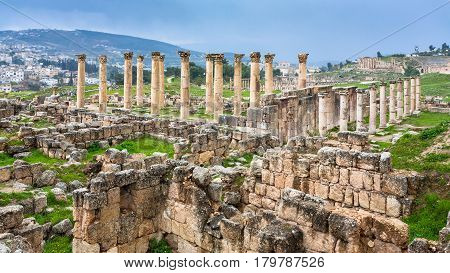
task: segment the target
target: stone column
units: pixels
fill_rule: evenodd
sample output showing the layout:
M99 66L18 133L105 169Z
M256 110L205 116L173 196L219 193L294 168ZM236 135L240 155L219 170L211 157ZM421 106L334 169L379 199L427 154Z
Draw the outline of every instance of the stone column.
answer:
M339 127L340 132L347 131L348 129L348 91L346 90L342 90L339 92L340 98L340 108Z
M363 116L364 98L364 90L360 89L358 89L356 90L357 94L356 113L356 131L362 131L363 127Z
M409 116L410 114L409 106L410 101L409 101L410 96L409 91L410 91L409 86L409 78L405 78L403 81L403 86L404 92L403 97L404 95L403 106L403 116Z
M160 52L152 52L152 57L151 78L151 114L155 115L159 114L159 104L160 98L159 100L160 89L159 91L160 85L160 63L159 65L160 59Z
M410 114L412 115L416 108L416 95L415 78L413 77L411 77L410 82Z
M224 55L222 54L215 54L214 57L214 119L217 123L219 121L219 117L223 114L223 63Z
M250 80L250 106L251 108L255 108L260 107L260 70L259 66L260 60L260 56L261 56L259 52L252 52L250 55L251 59Z
M212 54L207 54L206 57L206 99L205 97L206 103L205 101L206 106L205 113L211 115L215 114L214 113L214 101L213 84L214 80L213 79L213 71L214 69L213 58Z
M101 55L100 57L99 55L99 111L100 113L104 113L106 112L107 104L107 58L105 55Z
M372 85L369 91L369 128L368 133L370 134L374 134L376 131L376 123L377 111L376 96L377 98L376 91L376 87L373 85Z
M398 79L397 84L397 121L401 121L401 120L403 117L403 93L402 80L400 79Z
M165 55L160 55L159 68L159 73L160 77L159 84L160 82L159 95L159 109L165 107L165 82L164 69L164 65Z
M188 51L179 51L178 53L181 58L181 83L180 92L181 96L180 119L184 120L188 119L189 116L190 98L189 90L190 86L190 71L189 64L190 52Z
M234 92L234 103L233 101L234 108L233 115L236 116L241 116L242 108L241 110L242 96L242 59L244 55L245 54L234 54L234 88L233 86Z
M415 80L416 80L415 84L416 92L415 91L416 99L415 97L416 101L415 104L416 108L415 109L416 111L420 111L421 108L420 103L421 87L420 80L420 76L417 76Z
M396 107L395 88L395 81L390 81L389 90L389 123L392 124L396 123Z
M321 91L318 93L319 103L319 115L318 119L319 135L324 137L327 131L327 99L326 99L328 95L326 91Z
M271 54L269 53L264 56L265 58L265 95L269 95L272 94L274 89L273 84L273 60L275 56L275 54Z
M386 85L383 81L380 85L380 121L379 128L383 128L382 129L387 127L386 114Z
M81 55L77 55L78 64L77 83L77 102L76 107L79 108L83 108L84 106L85 80L85 69L86 55L84 54L79 54Z
M125 53L124 54L124 109L131 109L132 101L132 62L133 52L127 52Z
M354 122L356 119L356 87L348 87L347 90L349 93L348 92L349 102L349 120L350 122Z
M309 54L307 53L302 53L298 54L299 65L299 69L298 80L297 89L305 88L306 87L306 83L307 65L306 67L307 59Z
M143 106L143 66L144 56L140 55L137 58L137 66L136 85L136 98L138 108Z
M336 124L335 123L335 111L334 113L335 107L335 90L332 89L332 86L327 86L327 92L328 94L326 99L327 103L327 107L326 111L327 115L327 130L330 130L334 128Z

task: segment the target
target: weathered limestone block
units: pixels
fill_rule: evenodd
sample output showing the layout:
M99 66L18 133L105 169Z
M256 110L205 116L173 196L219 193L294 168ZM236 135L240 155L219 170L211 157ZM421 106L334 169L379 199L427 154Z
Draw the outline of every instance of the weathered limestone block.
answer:
M11 173L11 168L10 166L6 166L4 167L0 167L0 183L9 181L11 179L12 171Z
M10 229L20 225L22 223L23 217L23 206L17 205L11 205L4 207L0 207L0 231Z
M332 212L329 218L329 225L330 233L335 237L345 242L349 242L354 241L359 239L360 233L360 226L357 220L346 215L336 212Z
M370 198L370 210L381 213L386 213L386 197L382 194L374 192L372 192Z
M331 147L322 147L318 152L318 157L321 164L326 165L335 165L336 163L336 154L339 149Z
M400 217L401 215L401 204L397 199L396 197L392 196L388 196L386 202L386 215L389 216L396 217Z
M20 236L26 239L27 242L30 243L33 252L38 253L42 252L43 240L44 237L43 232L43 228L41 225L34 223L30 223L26 225L21 227L17 230L15 230L15 233Z
M263 228L258 234L259 240L258 252L269 253L290 253L299 252L303 251L303 233L298 227L290 225L286 223L280 222L274 222L269 225Z
M391 194L402 197L407 195L408 187L408 182L407 178L403 175L399 174L388 174L383 177L384 178L382 182L382 190L383 192Z
M380 156L381 155L372 153L361 152L357 154L357 162L356 166L361 169L378 171L379 169Z
M408 225L400 220L393 218L388 218L381 216L373 216L373 227L375 235L377 238L385 242L389 242L394 244L398 246L406 247L408 242Z

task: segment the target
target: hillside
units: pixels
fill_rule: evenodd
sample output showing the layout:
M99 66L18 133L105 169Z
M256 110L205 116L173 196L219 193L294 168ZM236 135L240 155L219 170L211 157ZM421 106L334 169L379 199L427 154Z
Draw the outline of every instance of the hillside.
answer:
M184 49L178 46L159 41L134 37L130 36L83 30L66 31L62 30L30 29L31 30L13 31L0 31L0 43L8 45L16 45L21 44L27 46L38 47L44 52L51 54L61 54L71 56L83 52L87 54L88 58L95 58L101 54L107 54L111 63L124 61L122 53L126 51L132 51L136 54L143 54L146 58L146 64L150 64L150 53L153 51L159 51L166 55L166 65L178 65L180 61L177 51ZM194 51L191 51L191 61L198 63L204 63L203 53Z

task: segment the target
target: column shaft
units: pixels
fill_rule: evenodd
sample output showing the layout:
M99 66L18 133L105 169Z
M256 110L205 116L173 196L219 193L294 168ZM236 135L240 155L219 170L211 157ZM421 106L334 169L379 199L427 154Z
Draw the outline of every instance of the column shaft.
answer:
M398 121L402 120L403 116L403 91L402 82L403 81L399 80L397 82L397 121Z
M386 118L386 86L383 82L380 86L380 121L379 128L386 128L386 123L387 125Z
M184 120L189 118L190 96L189 92L190 84L190 71L189 62L190 52L180 51L179 50L179 54L181 58L181 85L180 89L181 96L180 119Z
M213 84L214 80L213 79L213 71L214 69L213 58L211 54L207 54L206 57L206 106L205 113L208 114L213 115L214 113L214 101Z
M86 55L84 54L79 54L81 55L77 55L78 64L77 83L77 105L76 103L77 108L83 108L84 106L85 80L85 67Z
M421 87L420 80L420 76L417 76L416 79L416 84L415 82L416 90L416 111L420 111L421 107L420 103Z
M326 114L327 104L326 99L328 95L326 92L321 92L318 94L319 102L319 115L318 119L319 135L321 136L325 136L327 129L327 112Z
M396 122L396 109L395 111L396 106L395 89L395 81L391 81L389 87L389 123L392 124Z
M275 54L266 54L265 57L265 95L267 95L272 94L274 89L273 84L273 60L275 56Z
M348 92L346 91L342 91L338 94L340 94L340 113L339 124L340 128L339 129L341 132L349 130L348 129Z
M245 54L235 54L234 57L234 81L233 79L234 85L234 103L233 101L234 109L233 114L236 116L241 116L242 108L241 110L242 96L242 59L244 55Z
M304 88L306 87L306 83L307 65L306 67L307 59L309 54L307 53L300 53L299 55L298 53L299 65L298 84L297 88L299 89Z
M133 52L126 52L128 53L124 53L124 109L131 109L132 101L132 62Z
M363 127L363 119L364 95L364 90L357 89L357 94L356 113L356 130L358 131L362 131Z
M100 113L104 113L106 112L107 104L107 75L106 77L107 71L107 56L103 55L99 57L99 111Z
M224 55L222 54L218 54L214 55L214 119L217 123L219 121L219 117L223 114L223 61Z
M376 131L376 118L377 114L376 95L376 90L375 86L372 86L369 91L369 131L368 129L369 134L374 134Z
M403 101L403 116L408 116L410 115L409 106L410 101L409 100L410 95L409 92L409 79L404 79L403 84L404 93L403 96L404 96Z
M253 52L250 54L251 60L250 83L250 107L260 107L260 70L259 66L260 60L260 53L258 52Z
M412 115L416 108L415 102L416 98L415 78L412 77L410 80L410 107L409 111L411 115Z
M144 85L143 78L143 66L144 56L140 55L137 58L137 66L136 85L136 100L138 108L143 106L143 89Z
M159 105L160 97L159 99L160 89L160 71L159 73L160 66L159 61L160 63L160 52L152 52L152 57L151 78L151 114L155 115L159 114Z
M161 55L160 58L159 65L159 73L160 77L159 82L160 86L159 91L159 109L165 107L165 82L164 69L164 65L165 55Z

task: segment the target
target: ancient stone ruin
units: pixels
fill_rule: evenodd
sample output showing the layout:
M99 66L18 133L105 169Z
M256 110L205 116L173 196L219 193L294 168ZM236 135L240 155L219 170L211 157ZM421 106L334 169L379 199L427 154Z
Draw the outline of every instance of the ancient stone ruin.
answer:
M419 173L393 170L390 153L371 153L368 136L376 131L378 115L380 128L399 121L404 117L420 111L420 78L405 78L365 90L354 87L309 86L306 80L307 53L299 54L298 87L275 95L272 71L273 54L264 55L265 72L264 94L261 94L260 69L261 53L251 52L250 102L242 100L242 54L235 54L234 96L228 107L232 107L233 115L224 115L223 82L223 54L207 54L206 59L206 79L205 102L190 98L189 65L190 52L179 52L181 60L181 79L180 96L173 101L164 91L164 56L157 52L152 52L151 94L147 98L143 93L143 56L138 56L136 99L131 95L133 52L124 53L124 97L111 102L106 92L106 56L100 56L98 110L86 109L84 84L86 55L79 55L76 101L64 101L58 96L47 97L44 102L34 101L27 105L13 100L0 100L0 128L17 129L19 138L24 142L20 149L0 143L0 150L16 155L36 148L49 158L67 160L67 166L81 164L91 146L111 147L124 141L149 136L171 143L175 151L171 159L166 153L135 154L110 148L95 157L88 167L89 179L84 185L71 185L73 204L73 227L67 222L60 225L40 225L32 218L24 218L24 214L42 211L47 205L47 195L39 190L28 205L11 205L0 208L0 243L8 247L9 252L42 252L42 241L54 234L68 234L73 237L72 252L147 252L151 238L165 239L175 252L420 252L449 252L450 225L444 228L440 242L416 240L408 248L408 225L399 219L411 213L412 205L424 185L424 179ZM18 183L39 188L53 184L54 177L38 163L30 164L17 159L12 165L0 168L0 184ZM14 125L14 116L22 112L49 122L55 126L41 129ZM188 119L192 108L202 102L206 107L206 112L214 116L214 121ZM177 105L181 111L178 118L160 117L160 109L169 103ZM250 165L237 164L226 168L222 163L231 157L238 158L245 154L253 154ZM139 115L131 111L134 105L150 108L151 115ZM65 200L65 192L54 190L55 197ZM330 130L339 127L336 137L329 137ZM350 131L348 124L356 121L356 130ZM365 129L363 119L369 115L369 126ZM115 103L120 107L108 109L110 103Z

